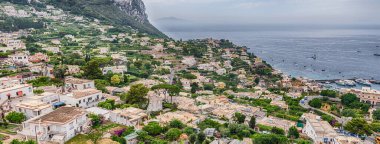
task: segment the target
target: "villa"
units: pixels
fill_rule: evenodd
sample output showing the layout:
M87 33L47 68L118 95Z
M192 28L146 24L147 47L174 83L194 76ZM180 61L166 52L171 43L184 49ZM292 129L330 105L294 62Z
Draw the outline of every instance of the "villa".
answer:
M30 119L22 123L23 130L18 133L26 136L30 138L36 138L40 141L47 142L51 141L62 144L77 135L81 133L86 131L89 127L90 122L86 115L87 114L84 110L80 108L70 107L62 107L45 115L44 115Z

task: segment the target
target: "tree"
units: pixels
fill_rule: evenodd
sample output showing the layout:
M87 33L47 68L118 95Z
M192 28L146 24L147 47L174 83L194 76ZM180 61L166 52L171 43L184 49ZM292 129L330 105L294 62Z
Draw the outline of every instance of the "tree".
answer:
M189 137L190 144L194 144L197 140L197 135L195 134L191 134Z
M102 119L100 115L93 114L89 114L89 118L91 119L92 127L97 127L101 125L102 121Z
M108 100L101 102L98 103L98 107L99 107L110 110L114 110L116 108L115 104L115 100L106 99Z
M100 63L99 62L95 60L93 60L89 61L86 65L86 66L83 67L84 75L86 78L91 79L101 79L103 77L101 69L98 67L100 67Z
M285 136L272 134L255 134L252 138L253 143L256 144L286 144L288 143L288 139Z
M196 92L199 88L199 87L198 83L195 82L191 84L191 93L194 93L192 94L196 93Z
M185 127L187 128L184 128L183 132L187 134L188 135L194 134L196 131L194 128L190 127Z
M347 106L356 101L360 101L359 100L355 94L349 93L348 94L344 94L341 98L341 101L343 105Z
M61 66L55 66L53 71L55 72L53 73L55 77L56 78L62 80L65 78L65 75L68 68L64 65L59 65Z
M313 100L309 101L309 105L312 107L317 108L321 108L322 104L322 100L317 98L314 98L316 99L311 99Z
M299 138L299 133L296 127L295 126L291 126L293 127L290 127L288 133L288 137L292 139L296 139Z
M347 123L344 127L344 129L350 132L355 133L361 135L366 135L364 134L368 135L372 134L372 131L369 125L365 119L359 118L355 118L353 119Z
M107 80L97 79L95 79L95 85L96 89L100 90L104 93L108 92L107 91L106 86L109 86L110 84Z
M141 104L146 104L147 100L146 96L149 90L149 89L142 84L135 84L137 85L132 85L129 91L121 97L126 101L127 104L138 104L143 105Z
M347 109L343 109L341 113L342 116L349 117L353 117L354 118L358 116L358 112L357 111L359 110L353 109L345 108Z
M378 120L380 120L380 109L375 109L377 110L373 111L373 119Z
M200 132L199 134L198 132L197 141L199 143L203 142L206 138L205 134L202 132Z
M144 132L145 131L150 135L155 136L160 134L163 130L163 128L156 122L150 122L149 124L143 127Z
M13 111L11 112L5 117L6 119L7 120L12 123L21 123L26 120L26 116L22 113L18 113L18 112Z
M168 130L165 134L165 138L171 141L177 140L182 133L181 130L180 130L176 128L172 128Z
M158 84L160 85L156 85L151 88L153 90L161 89L165 89L169 94L169 95L171 98L171 103L172 101L172 97L178 95L181 89L177 86L176 85L164 84Z
M238 112L237 111L234 115L234 120L239 123L240 123L240 124L245 122L245 120L246 116Z
M275 134L284 135L285 133L285 131L283 129L275 127L272 127L271 132L271 133Z
M118 85L121 81L121 79L119 75L113 75L111 78L111 84L116 85Z
M334 90L322 90L320 94L323 96L326 96L334 98L338 96L338 92Z
M172 128L177 128L181 129L185 127L185 124L184 124L180 121L176 119L173 120L169 122L169 126Z
M253 129L255 128L256 123L256 119L253 115L250 119L249 123L249 127Z

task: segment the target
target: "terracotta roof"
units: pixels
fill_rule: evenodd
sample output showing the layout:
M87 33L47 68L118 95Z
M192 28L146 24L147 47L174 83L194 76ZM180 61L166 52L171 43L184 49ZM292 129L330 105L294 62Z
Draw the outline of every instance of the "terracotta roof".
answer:
M69 122L73 119L80 115L84 115L85 113L85 111L83 109L74 107L62 107L52 112L42 116L32 121L32 122L37 123L41 122L42 123L65 123Z
M96 89L84 89L86 90L81 90L73 91L73 97L76 98L80 98L84 97L98 93L101 93L101 91Z

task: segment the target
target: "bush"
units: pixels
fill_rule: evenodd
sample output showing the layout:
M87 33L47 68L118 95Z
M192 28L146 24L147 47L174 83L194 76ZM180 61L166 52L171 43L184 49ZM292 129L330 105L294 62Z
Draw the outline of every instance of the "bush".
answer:
M12 123L21 123L26 120L26 116L22 113L20 113L13 111L14 112L10 112L5 118L7 118L5 119Z
M163 128L156 122L150 122L149 124L144 127L143 128L144 132L145 131L150 135L154 136L158 135L163 132Z
M187 125L184 124L180 121L176 119L175 119L171 121L170 120L169 127L174 128L176 128L181 129L185 127Z
M179 138L179 137L182 133L181 130L180 130L176 128L172 128L168 130L165 135L165 138L171 141L173 141Z
M322 100L317 98L314 99L310 101L309 100L309 105L312 107L317 108L321 108L322 104Z
M334 98L338 96L339 93L337 91L333 90L322 90L320 94L323 96L326 96Z
M285 133L285 131L283 129L275 127L272 127L271 132L271 133L275 134L284 135Z

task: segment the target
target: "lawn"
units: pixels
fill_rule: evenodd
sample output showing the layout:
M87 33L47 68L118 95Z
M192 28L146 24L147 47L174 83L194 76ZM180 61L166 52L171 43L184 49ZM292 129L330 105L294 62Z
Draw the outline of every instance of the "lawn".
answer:
M65 143L66 144L91 144L93 143L89 141L90 139L86 136L88 135L80 134L76 136Z
M10 124L6 127L2 126L0 126L0 132L10 134L17 134L16 130L15 129L19 126L16 125Z

